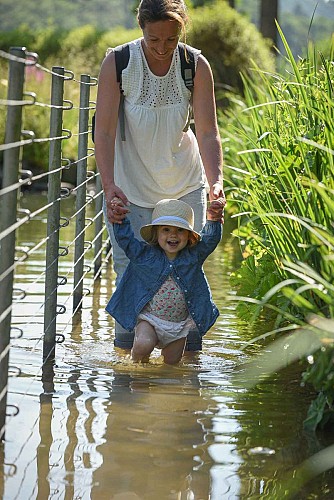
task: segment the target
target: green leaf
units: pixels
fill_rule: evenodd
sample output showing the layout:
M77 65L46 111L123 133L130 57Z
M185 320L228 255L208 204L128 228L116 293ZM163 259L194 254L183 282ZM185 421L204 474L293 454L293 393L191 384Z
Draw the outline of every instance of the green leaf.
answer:
M304 422L304 429L309 432L314 432L318 426L322 419L324 414L325 408L327 404L326 397L321 391L316 398L311 404L308 411L307 417Z
M298 307L308 309L306 310L313 311L314 309L314 305L301 295L297 294L295 290L293 288L289 287L283 287L282 292L286 297L290 299L293 304Z

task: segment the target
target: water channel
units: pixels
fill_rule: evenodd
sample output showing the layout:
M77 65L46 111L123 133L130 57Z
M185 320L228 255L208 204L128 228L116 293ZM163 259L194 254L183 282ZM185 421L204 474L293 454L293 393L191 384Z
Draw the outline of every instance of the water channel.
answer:
M104 309L113 287L114 276L110 264L105 265L102 276L85 299L80 317L72 319L70 310L58 320L66 333L64 343L57 345L55 367L42 371L42 348L43 318L41 308L44 290L43 279L36 279L43 269L45 256L43 247L19 269L15 284L29 291L28 304L17 302L13 311L13 323L24 330L23 338L12 342L9 365L21 368L21 376L10 378L8 403L18 405L20 412L15 416L8 416L5 442L0 445L0 496L5 500L51 499L142 500L203 500L275 498L321 499L334 497L333 470L310 480L294 495L291 486L297 467L315 452L314 442L303 433L302 424L311 396L300 384L298 369L291 368L248 391L232 383L232 376L241 363L258 350L259 346L242 349L246 342L268 326L259 323L251 328L237 317L229 276L240 260L238 246L231 236L231 224L227 220L223 241L205 265L215 300L222 314L212 329L205 337L203 351L196 355L188 356L176 367L165 367L156 351L148 365L132 365L125 354L115 350L112 343L113 322ZM44 213L40 219L25 225L19 231L19 245L30 247L46 236L46 217ZM33 210L47 202L42 194L28 194L23 197L21 206ZM70 284L60 288L60 302L66 301L70 291ZM64 215L73 213L73 199L64 200ZM62 228L61 239L71 241L73 228ZM61 273L65 274L70 264L71 255L63 259ZM322 435L316 442L317 450L328 445Z

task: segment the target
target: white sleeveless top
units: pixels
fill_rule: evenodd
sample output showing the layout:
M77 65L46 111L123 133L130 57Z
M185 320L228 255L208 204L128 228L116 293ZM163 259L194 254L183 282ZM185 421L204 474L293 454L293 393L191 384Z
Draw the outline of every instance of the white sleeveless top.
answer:
M163 198L178 198L205 185L205 175L196 138L190 127L187 132L183 132L188 116L190 92L186 87L182 78L179 52L176 47L169 71L165 76L156 76L149 69L141 44L142 39L138 39L130 43L130 59L127 67L122 73L122 87L124 91L125 127L125 135L126 141L122 142L118 124L115 151L115 183L124 191L130 202L143 207L152 207ZM197 64L200 51L195 52L195 64Z

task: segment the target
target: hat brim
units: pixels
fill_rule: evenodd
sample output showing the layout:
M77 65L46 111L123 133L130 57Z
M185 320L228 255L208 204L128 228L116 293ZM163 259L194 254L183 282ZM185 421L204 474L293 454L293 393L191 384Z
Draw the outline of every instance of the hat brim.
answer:
M170 226L177 227L188 230L194 236L197 241L200 241L201 237L200 234L193 230L191 226L186 223L184 223L177 221L170 220L170 218L164 220L164 218L160 217L158 222L153 222L149 224L142 226L140 230L141 237L147 242L151 241L152 237L152 231L154 226Z

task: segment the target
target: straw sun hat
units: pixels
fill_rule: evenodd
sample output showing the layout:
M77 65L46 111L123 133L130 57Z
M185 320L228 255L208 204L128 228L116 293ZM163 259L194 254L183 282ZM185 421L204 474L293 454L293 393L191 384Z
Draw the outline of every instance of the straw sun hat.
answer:
M167 225L185 229L189 231L193 234L197 241L199 241L201 237L193 228L194 222L194 212L190 205L180 200L174 199L165 199L158 202L155 207L152 214L152 223L144 226L140 230L140 234L145 241L150 241L152 237L152 230L154 226Z

